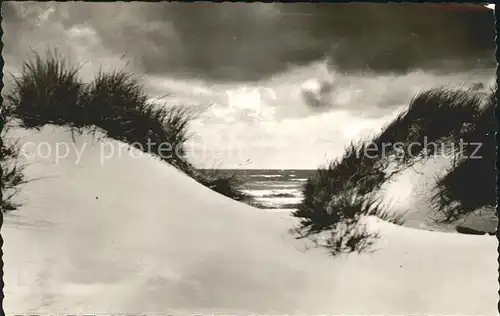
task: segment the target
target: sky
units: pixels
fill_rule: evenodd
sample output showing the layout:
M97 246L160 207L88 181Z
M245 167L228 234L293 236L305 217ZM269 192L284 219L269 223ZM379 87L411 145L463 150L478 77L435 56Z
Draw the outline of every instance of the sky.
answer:
M347 143L376 133L408 104L413 96L420 91L440 85L467 87L478 82L490 87L494 77L493 13L484 7L471 5L405 4L342 4L222 3L53 3L2 3L5 73L17 73L20 65L32 50L44 52L47 48L58 48L70 61L82 65L81 74L84 80L91 80L99 69L110 70L124 67L138 75L152 101L160 104L192 106L203 112L189 127L193 135L188 145L189 160L199 167L242 168L289 168L306 169L315 168L341 155Z

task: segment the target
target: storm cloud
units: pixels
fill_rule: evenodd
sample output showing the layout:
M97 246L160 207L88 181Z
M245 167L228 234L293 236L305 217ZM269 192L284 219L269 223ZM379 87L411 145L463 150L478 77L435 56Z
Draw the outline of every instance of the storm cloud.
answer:
M257 81L285 71L291 67L306 65L319 60L327 60L331 67L341 72L405 73L415 69L461 70L494 65L494 18L491 10L475 5L403 4L338 4L223 3L205 3L42 3L2 3L5 53L13 58L25 53L27 47L33 45L34 39L55 45L68 42L59 33L79 27L94 32L101 49L117 56L125 55L146 74L198 78L222 82ZM36 33L44 21L52 25L52 31L44 33L45 38L27 36L28 32Z

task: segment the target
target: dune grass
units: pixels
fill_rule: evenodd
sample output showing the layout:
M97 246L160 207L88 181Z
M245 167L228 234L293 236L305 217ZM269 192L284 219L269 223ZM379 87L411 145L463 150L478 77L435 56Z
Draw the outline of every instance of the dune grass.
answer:
M6 103L5 112L10 116L21 122L21 127L38 129L47 124L69 127L73 132L81 132L85 130L95 131L99 129L105 133L105 137L124 142L140 150L147 152L172 165L211 189L236 200L243 200L244 195L237 186L234 178L210 176L199 172L186 159L185 143L189 138L188 128L190 121L196 118L196 113L185 107L151 103L138 78L123 70L108 72L100 71L90 83L83 82L78 75L79 68L71 66L57 51L50 51L43 57L37 53L22 65L21 74L13 77L13 87L5 96Z
M431 201L438 212L445 214L445 221L453 221L473 213L477 210L485 208L493 208L496 204L497 197L496 192L496 182L497 172L495 168L496 156L496 143L494 133L498 128L494 112L496 101L493 90L485 99L485 105L481 107L474 123L459 136L462 142L466 144L461 152L457 152L458 158L456 162L445 175L438 179Z
M4 213L10 211L15 210L21 205L18 203L13 201L13 199L18 192L20 185L26 182L23 172L25 166L19 163L19 151L20 149L16 141L6 136L8 128L4 126L1 132L0 139L0 167L1 171L0 176L1 179L0 184L1 193L0 204L0 212Z
M250 195L245 193L239 189L243 184L241 180L236 172L229 174L224 174L217 169L205 169L203 170L198 170L197 176L194 178L197 178L199 182L212 189L219 192L225 192L224 195L229 196L238 201L248 203L246 204L254 205L254 200Z
M316 246L324 247L333 256L344 253L369 251L374 243L378 235L365 229L360 223L361 218L368 216L376 216L387 221L398 224L403 224L403 214L397 214L386 211L380 200L366 191L380 175L353 180L358 177L351 177L342 181L337 175L346 170L339 167L338 160L325 167L317 170L315 175L307 180L302 191L304 198L292 215L299 218L299 226L291 230L299 239L306 238L313 241Z
M299 238L318 236L328 232L333 234L323 246L333 253L341 252L352 248L344 245L351 240L358 240L359 247L367 246L360 234L355 238L344 231L353 231L362 215L375 215L392 222L401 223L401 217L386 212L374 198L375 194L385 183L416 163L437 155L446 154L455 158L456 163L443 178L438 179L434 194L430 201L437 211L445 216L445 221L453 221L465 216L482 207L495 205L495 185L496 173L494 169L495 145L493 132L496 128L493 113L495 101L492 93L487 96L471 90L454 90L443 87L438 87L420 93L412 99L408 108L398 116L377 135L368 141L353 142L347 147L343 156L318 169L315 175L307 181L303 188L304 199L292 216L300 218L300 225L296 230ZM482 158L472 158L472 152L479 146L475 144L481 144L480 150L475 155Z

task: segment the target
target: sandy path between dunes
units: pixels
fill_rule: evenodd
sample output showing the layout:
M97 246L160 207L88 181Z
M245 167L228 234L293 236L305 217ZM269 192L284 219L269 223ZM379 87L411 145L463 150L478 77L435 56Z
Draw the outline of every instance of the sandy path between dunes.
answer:
M431 314L496 315L497 291L496 239L492 237L430 232L401 227L370 218L367 223L382 234L375 253L333 259L318 249L303 251L303 243L294 239L287 231L295 221L284 212L257 212L252 208L218 195L165 164L146 156L136 158L115 156L102 166L99 161L99 143L88 136L77 136L76 145L89 142L80 163L76 165L71 156L57 164L51 159L32 160L26 172L29 177L51 176L45 179L26 184L20 197L25 204L19 211L6 217L2 232L4 238L5 288L4 308L7 314L24 313L136 313L143 312L186 314L200 313L277 314ZM61 129L46 127L41 132L25 134L28 141L71 142L71 135Z

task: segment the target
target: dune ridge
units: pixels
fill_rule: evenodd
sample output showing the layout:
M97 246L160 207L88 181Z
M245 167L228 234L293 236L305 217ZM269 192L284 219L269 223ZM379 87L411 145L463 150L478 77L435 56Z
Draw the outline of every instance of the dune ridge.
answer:
M140 312L186 314L198 313L321 314L496 314L497 288L496 239L491 236L473 236L416 230L394 225L372 218L367 219L367 225L381 234L374 253L333 258L318 249L305 250L305 242L294 239L288 231L296 221L287 214L275 212L266 213L218 194L198 183L173 167L145 154L136 158L114 156L101 166L98 158L100 141L89 135L75 135L75 142L88 144L78 165L70 158L55 163L53 158L28 160L27 177L48 176L44 180L27 183L19 197L26 202L22 212L5 215L2 234L4 239L5 287L4 307L7 314L32 312L41 313L95 313ZM40 132L24 131L23 142L72 143L72 135L60 127L44 126Z

